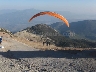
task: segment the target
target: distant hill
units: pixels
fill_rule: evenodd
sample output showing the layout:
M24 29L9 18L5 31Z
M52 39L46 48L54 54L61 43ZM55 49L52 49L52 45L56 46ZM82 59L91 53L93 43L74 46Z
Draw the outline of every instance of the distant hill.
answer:
M54 29L51 27L45 24L37 24L37 25L30 27L29 27L24 30L28 30L26 31L28 32L40 35L50 36L59 35L59 32Z
M35 25L39 23L51 24L55 22L62 22L62 21L56 18L49 16L46 15L38 17L29 23L28 20L35 14L42 11L46 11L44 10L32 9L18 10L12 10L6 9L8 10L0 10L0 27L10 30L12 32L16 32L21 30L27 27L29 27ZM78 14L72 13L68 11L54 11L62 15L66 18L68 19L69 23L72 22L78 21L86 19L92 19L96 18L94 15L88 15Z
M76 33L78 35L83 37L84 38L91 39L92 40L96 40L96 20L86 20L82 21L74 22L70 23L70 27L69 28L66 26L65 25L63 22L57 22L50 25L51 27L56 29L57 30L62 34L67 31L69 30Z
M44 11L44 10L28 9L24 10L20 10L14 11L14 9L11 13L10 10L4 11L6 10L2 10L0 13L1 13L0 16L0 27L7 29L13 32L16 32L21 30L27 27L29 27L39 23L44 23L48 24L53 23L57 21L61 21L58 19L50 16L46 16L46 15L38 17L31 22L29 24L28 20L35 14L39 12ZM4 12L4 13L1 12L5 11Z

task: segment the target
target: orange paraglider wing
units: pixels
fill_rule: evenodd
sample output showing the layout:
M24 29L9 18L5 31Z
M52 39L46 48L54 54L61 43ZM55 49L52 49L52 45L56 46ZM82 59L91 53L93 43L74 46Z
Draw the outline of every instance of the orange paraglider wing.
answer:
M34 18L38 16L47 14L48 15L53 16L61 20L69 27L69 24L67 20L65 19L67 18L65 18L61 15L57 13L48 11L44 11L46 12L41 12L34 15L34 16L30 18L29 22Z

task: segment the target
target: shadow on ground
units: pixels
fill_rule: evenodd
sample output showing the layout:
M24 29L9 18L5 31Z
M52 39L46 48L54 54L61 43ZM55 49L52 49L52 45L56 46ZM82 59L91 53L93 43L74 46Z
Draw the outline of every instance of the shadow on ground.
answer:
M60 51L62 50L57 51L47 50L43 51L10 51L4 52L0 52L0 56L1 55L7 58L17 59L22 58L66 58L70 59L81 58L96 58L96 50L86 50L82 51L78 50L66 50Z

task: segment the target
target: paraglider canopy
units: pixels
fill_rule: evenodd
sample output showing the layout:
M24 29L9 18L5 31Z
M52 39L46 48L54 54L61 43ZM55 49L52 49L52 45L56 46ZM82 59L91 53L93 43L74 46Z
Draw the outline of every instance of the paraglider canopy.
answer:
M69 25L68 20L61 15L55 12L45 11L44 12L40 12L36 14L30 18L29 23L33 18L43 15L47 15L45 14L52 16L53 16L61 20L69 27Z

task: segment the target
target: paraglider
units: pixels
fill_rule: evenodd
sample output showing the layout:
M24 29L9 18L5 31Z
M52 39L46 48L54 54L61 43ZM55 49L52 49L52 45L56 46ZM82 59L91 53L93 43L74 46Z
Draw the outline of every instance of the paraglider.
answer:
M69 24L66 18L65 18L61 15L55 12L45 11L44 12L40 12L36 14L30 18L29 22L34 19L34 18L42 15L46 15L47 14L48 15L53 16L61 20L69 27Z

